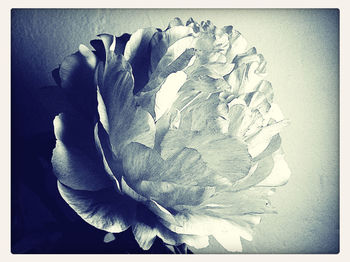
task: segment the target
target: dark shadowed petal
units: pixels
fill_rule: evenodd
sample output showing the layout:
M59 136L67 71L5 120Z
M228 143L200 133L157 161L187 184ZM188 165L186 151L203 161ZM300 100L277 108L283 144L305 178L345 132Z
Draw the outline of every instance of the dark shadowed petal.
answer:
M93 226L99 229L114 233L118 233L127 229L134 221L135 209L135 202L129 198L121 195L116 192L114 187L112 187L98 191L85 191L72 189L58 182L58 188L61 195L74 211L88 223Z
M69 100L75 110L93 120L97 114L96 86L94 82L94 69L91 65L92 61L90 60L94 58L89 58L89 52L85 48L84 51L85 51L84 55L78 52L65 58L60 66L59 70L59 74L61 85ZM90 56L94 56L91 52Z
M95 39L91 41L90 42L91 46L93 46L96 51L95 52L96 56L98 57L100 61L105 61L106 59L106 53L105 49L110 50L110 46L113 44L114 40L114 36L107 34L101 34L97 36L99 37L99 39ZM130 34L125 33L119 37L115 37L115 44L112 49L116 54L124 54L125 47L130 38Z
M151 50L150 43L152 37L158 30L154 28L147 28L145 29L140 29L131 35L130 39L127 43L125 48L124 55L125 59L131 64L132 68L133 74L135 81L134 94L141 90L147 83L149 79L148 76L148 72L150 65Z
M53 152L52 163L54 173L60 182L72 188L79 190L89 190L93 191L110 186L112 182L104 170L100 159L96 159L95 157L90 155L85 152L73 147L69 147L64 145L61 141L57 140L56 142L56 146Z
M157 219L161 219L167 223L174 224L178 224L178 223L172 213L164 207L159 204L155 200L147 198L143 196L130 187L125 180L123 176L121 180L121 184L122 192L124 193L135 200L141 203L143 207L147 207L151 212L159 218Z
M102 160L97 152L93 141L91 141L91 136L88 131L88 129L84 130L86 126L83 118L79 118L71 114L61 114L55 117L54 123L55 135L57 139L55 148L53 152L52 160L53 170L58 179L64 184L75 189L96 190L109 186L111 182L104 170ZM83 125L79 126L80 122Z
M91 154L96 154L96 150L93 135L93 131L94 121L81 114L73 109L70 109L56 116L54 120L54 130L56 139L60 140L66 145L75 147L80 149Z

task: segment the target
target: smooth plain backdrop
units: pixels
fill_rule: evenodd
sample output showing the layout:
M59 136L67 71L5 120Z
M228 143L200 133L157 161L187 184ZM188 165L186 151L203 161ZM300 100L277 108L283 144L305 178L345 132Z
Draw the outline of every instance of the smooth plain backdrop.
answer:
M12 81L11 89L13 118L11 128L25 136L32 136L48 130L50 124L42 102L36 92L37 88L54 84L50 73L65 57L78 49L79 44L89 45L89 41L102 32L118 35L135 32L138 28L154 26L165 30L171 18L178 17L185 21L191 16L197 21L210 20L217 26L232 25L243 34L250 46L255 46L267 61L268 80L272 82L275 94L274 101L278 103L286 118L291 119L291 124L281 132L283 146L292 175L288 184L278 189L271 202L278 210L278 215L267 215L256 228L252 242L242 240L244 253L337 253L339 248L339 109L339 13L337 9L261 9L257 10L233 9L153 9L146 10L136 9L55 10L51 9L31 10L23 10L13 9L11 25L11 59ZM219 253L224 251L221 247L215 246L213 252Z

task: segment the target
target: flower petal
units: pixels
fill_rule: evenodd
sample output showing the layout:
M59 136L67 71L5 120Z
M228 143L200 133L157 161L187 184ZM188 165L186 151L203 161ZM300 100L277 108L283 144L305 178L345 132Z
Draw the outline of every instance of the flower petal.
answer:
M144 250L149 250L151 246L152 246L157 234L157 230L155 228L151 228L151 227L143 223L136 223L135 227L134 225L133 228L133 233L135 237L135 239L138 243L140 247Z
M200 154L203 160L211 170L233 182L247 175L251 166L251 159L248 153L246 145L234 138L220 134L215 134L196 132L185 132L181 130L169 130L161 144L161 154L163 158L167 159L176 153L180 151L185 147L197 150Z
M253 158L259 155L268 146L273 136L280 132L280 130L284 127L290 123L286 120L282 120L282 121L269 125L263 128L255 135L247 140L248 144L248 149L250 154Z
M228 108L226 103L220 101L219 97L220 93L208 94L204 93L200 93L187 103L184 108L177 108L181 113L181 119L179 129L185 130L200 131L207 131L211 133L226 133L228 129L229 123L227 120Z
M237 191L233 191L221 192L203 202L201 206L197 212L201 212L208 215L221 217L225 219L230 219L231 216L236 215L256 214L271 213L275 213L274 208L270 204L269 195L272 188L264 187L252 187L245 190Z
M129 143L125 148L123 152L122 158L123 162L123 166L125 173L125 177L127 182L135 183L144 180L151 180L153 179L161 181L161 176L162 172L166 169L165 162L157 152L141 144L137 143Z
M133 70L133 74L135 81L134 94L141 90L147 83L149 79L148 76L148 72L150 64L150 60L151 52L149 45L153 35L158 31L154 28L146 28L144 29L140 29L131 35L130 39L127 43L125 48L124 55L125 59L131 64Z
M64 184L68 186L77 190L89 190L93 191L97 190L111 186L112 182L108 177L104 170L100 159L98 159L94 156L89 155L85 152L73 147L68 147L59 140L57 140L55 149L53 150L52 163L54 173L59 181Z
M114 152L118 158L122 150L125 145L133 141L143 143L153 148L154 141L155 129L153 120L149 113L137 106L133 94L133 81L130 64L120 55L116 55L111 52L103 70L103 63L99 64L98 76L100 92L105 106L99 107L99 111L105 108L107 112L109 129L108 131L113 152ZM105 115L105 113L100 113L101 115Z
M58 183L58 188L62 197L76 213L86 221L86 222L95 227L102 230L113 233L118 233L127 229L133 221L135 212L135 203L128 198L117 193L114 188L110 188L97 191L89 191L75 190L68 187L59 182Z
M238 190L242 190L250 187L256 185L262 181L267 177L269 176L274 167L274 163L272 157L268 156L258 162L256 168L245 177L242 179L237 181L233 186L233 190L238 191Z
M97 114L96 108L97 104L96 95L96 87L94 83L94 69L92 65L96 64L91 62L91 60L95 60L94 55L85 49L86 52L77 52L65 58L59 68L59 72L60 84L67 96L67 98L76 111L86 116L92 120Z
M152 241L151 239L155 231L158 237L163 240L164 243L176 246L185 243L196 248L201 248L205 247L209 244L208 241L208 236L202 236L187 234L179 234L174 232L170 230L157 220L154 214L144 206L138 206L136 217L137 221L142 225L142 230L147 232L139 232L139 234L145 233L148 235L140 236L140 238L146 240L145 242L146 244L148 239L148 241Z
M95 39L91 41L90 42L91 46L94 47L96 56L97 56L100 61L106 61L106 58L107 54L106 50L110 50L116 53L117 54L124 54L125 47L130 38L130 34L124 33L124 34L118 37L113 36L109 34L100 34L98 35L99 39Z
M54 125L55 135L57 139L55 149L53 150L52 163L54 172L57 177L62 183L75 189L96 190L109 186L111 182L105 172L104 172L102 159L98 155L89 131L91 123L87 122L86 119L75 116L72 111L70 114L66 113L56 116L54 120Z
M166 111L170 109L172 105L175 101L176 100L178 91L185 82L187 77L187 76L184 72L180 71L179 72L169 75L157 93L155 97L155 121L157 121Z
M228 251L233 252L242 252L242 246L240 238L240 235L235 232L218 232L220 233L216 233L213 235L218 242Z
M170 230L179 234L187 234L191 235L192 234L202 236L214 235L220 232L234 232L239 235L248 240L252 240L251 230L247 228L242 227L234 222L223 219L219 217L209 216L204 214L200 214L192 213L194 214L178 215L177 218L181 222L181 226L170 225L166 225Z
M183 82L186 78L186 74L180 71L184 69L190 62L194 54L194 49L186 49L182 54L169 64L162 67L156 72L150 76L151 78L147 85L141 91L137 97L137 103L145 109L152 114L152 116L158 120L161 116L156 117L155 111L156 99L157 94L163 91L161 90L170 86L176 87L174 89L178 90L182 86ZM174 82L175 78L179 78L180 83Z
M190 35L194 31L190 28L185 26L174 26L176 27L172 27L167 30L163 32L159 32L155 33L151 41L151 62L150 73L153 73L156 69L160 60L162 59L167 52L170 46L171 46L179 40L186 37ZM186 47L185 45L182 46Z
M148 181L144 180L134 185L135 190L144 196L148 196L156 201L162 205L169 208L178 205L183 205L194 206L198 205L208 198L214 194L215 189L212 187L186 186L168 182Z
M226 54L227 60L228 62L232 62L234 58L238 55L242 53L246 50L247 44L247 43L246 39L237 31L235 29L233 33L231 29L230 31L226 32L229 33L230 48L228 49ZM231 34L230 32L231 30Z
M275 152L273 155L274 162L274 166L272 171L269 175L268 177L267 177L256 186L280 186L285 184L288 182L291 172L285 160L284 161L284 156L283 154L279 152Z
M73 109L69 109L62 113L56 116L53 122L54 126L54 131L56 139L62 141L65 145L74 147L80 149L85 152L89 152L89 154L96 154L96 149L94 145L93 135L93 131L94 121L85 117L75 110Z
M181 180L181 172L184 171L196 171L197 169L191 170L187 163L181 171L180 160L176 163L175 159L164 161L157 152L142 145L137 143L132 143L127 146L123 156L123 165L126 177L126 182L139 194L151 200L154 200L161 205L165 207L173 207L177 205L185 205L194 206L199 204L212 195L215 190L211 187L203 187L183 184ZM167 181L167 179L172 176L179 176L178 181L174 178L173 182ZM198 161L198 158L194 158L194 161Z
M104 168L107 174L116 182L117 188L121 191L120 185L122 174L123 176L123 169L121 160L116 158L115 154L113 153L108 134L107 133L100 122L98 122L95 127L94 133L95 137L95 141L97 149L103 161Z

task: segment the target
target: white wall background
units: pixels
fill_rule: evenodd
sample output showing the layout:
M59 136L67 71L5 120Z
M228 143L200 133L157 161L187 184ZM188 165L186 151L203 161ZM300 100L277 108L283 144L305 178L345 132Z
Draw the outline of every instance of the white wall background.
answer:
M98 34L103 32L118 35L126 32L131 33L139 28L152 26L164 29L171 18L178 17L185 21L192 16L196 21L210 20L217 26L232 25L243 34L250 44L263 54L268 63L268 75L267 79L271 81L275 92L275 100L280 106L285 116L291 120L291 125L282 131L283 146L292 174L290 181L285 187L280 188L273 197L273 202L280 214L266 216L255 231L255 236L252 242L243 241L243 248L246 253L318 253L337 252L339 232L338 200L339 184L338 136L339 132L339 91L338 74L339 70L338 33L338 10L273 10L265 9L257 10L223 9L189 10L163 9L141 10L115 10L12 10L12 17L12 63L16 76L26 85L13 87L11 91L14 98L24 95L35 100L35 89L41 86L53 84L51 77L51 70L57 67L64 57L76 51L80 43L87 45ZM27 115L34 127L46 117L39 112L36 116ZM32 107L30 102L16 100L13 104L20 103L23 108ZM216 248L215 252L222 252L221 248Z

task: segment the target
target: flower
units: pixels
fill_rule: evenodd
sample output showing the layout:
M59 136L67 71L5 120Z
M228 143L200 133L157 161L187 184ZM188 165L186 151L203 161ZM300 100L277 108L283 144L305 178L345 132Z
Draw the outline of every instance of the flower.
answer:
M199 24L190 18L185 25L176 17L165 31L153 28L140 29L131 35L125 34L119 37L103 34L91 42L94 51L80 44L79 51L65 58L55 74L58 85L64 90L70 105L54 119L56 146L53 152L52 163L61 196L80 217L96 228L112 233L119 233L130 227L140 247L146 250L151 247L157 235L165 244L175 246L183 244L199 249L208 246L208 237L213 236L228 252L242 251L241 238L251 240L254 226L260 222L261 214L275 212L268 199L276 187L286 184L290 174L281 146L280 129L288 124L277 105L273 103L273 92L270 82L265 80L266 64L264 57L253 48L247 50L246 40L232 26L216 27L209 21Z

